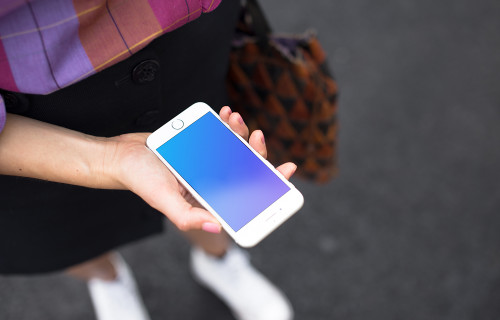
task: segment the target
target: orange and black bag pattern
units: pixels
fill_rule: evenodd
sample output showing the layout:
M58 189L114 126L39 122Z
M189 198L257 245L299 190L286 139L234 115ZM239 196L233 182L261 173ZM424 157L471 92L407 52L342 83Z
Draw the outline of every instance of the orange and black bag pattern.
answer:
M308 32L303 35L282 36L271 33L268 23L256 1L248 0L243 10L231 51L227 82L229 96L233 110L240 112L251 130L261 129L266 137L269 161L275 166L291 160L298 166L297 175L310 181L323 183L328 181L337 174L336 146L337 142L337 86L327 66L326 55L314 33Z

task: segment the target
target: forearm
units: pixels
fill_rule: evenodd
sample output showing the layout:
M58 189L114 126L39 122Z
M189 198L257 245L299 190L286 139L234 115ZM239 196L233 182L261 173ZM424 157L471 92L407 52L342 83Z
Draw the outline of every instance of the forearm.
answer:
M95 137L60 127L13 114L8 114L5 128L0 134L0 174L30 177L40 179L95 188L116 189L124 188L107 170L106 165L110 157L113 157L113 142L108 139Z

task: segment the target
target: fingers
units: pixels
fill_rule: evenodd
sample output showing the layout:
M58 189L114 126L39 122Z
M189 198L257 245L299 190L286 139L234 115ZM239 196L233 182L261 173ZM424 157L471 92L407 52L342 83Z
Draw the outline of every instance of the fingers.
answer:
M230 125L231 129L240 135L245 139L248 139L249 131L240 114L236 112L233 113L228 106L224 106L220 111L220 115L221 119ZM260 154L265 158L267 158L267 150L264 136L261 130L255 130L250 136L249 140L249 144ZM290 179L290 177L296 172L297 167L294 163L288 162L276 168L286 179Z
M281 165L276 168L288 181L290 178L295 172L297 168L297 167L294 163L288 162L286 163Z
M239 134L243 139L248 140L249 134L249 130L240 114L236 112L235 112L230 115L228 123L232 130Z
M261 130L255 130L251 135L249 140L249 144L260 154L265 158L267 158L267 150L264 136ZM276 168L288 181L293 174L294 174L297 168L295 164L291 162L288 162Z
M239 113L233 113L229 107L226 106L221 109L220 114L221 119L229 124L232 129L246 140L248 140L249 130ZM265 158L267 158L267 151L264 136L261 130L255 130L250 137L249 142L250 145Z
M229 124L230 128L246 140L248 140L249 134L249 130L240 114L237 112L232 112L230 108L226 106L221 109L221 110L219 114L222 120Z
M221 233L221 228L220 224L206 209L195 207L188 203L180 193L172 192L164 192L162 197L160 197L153 203L149 203L156 209L165 214L170 221L181 231L194 230L192 229L199 230L201 229L213 233Z
M249 140L249 144L262 156L267 159L267 150L264 136L261 130L255 130L250 136Z
M232 112L232 111L229 106L225 106L220 110L219 115L223 121L227 123L229 122L229 118Z

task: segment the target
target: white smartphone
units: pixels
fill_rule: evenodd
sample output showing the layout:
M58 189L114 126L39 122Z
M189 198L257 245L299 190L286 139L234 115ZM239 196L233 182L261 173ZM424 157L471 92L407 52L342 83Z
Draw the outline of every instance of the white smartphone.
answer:
M193 105L150 135L147 140L147 145L169 169L184 187L210 212L216 217L226 231L240 246L251 247L257 244L301 208L304 201L302 194L267 161L225 123L207 104L200 102Z

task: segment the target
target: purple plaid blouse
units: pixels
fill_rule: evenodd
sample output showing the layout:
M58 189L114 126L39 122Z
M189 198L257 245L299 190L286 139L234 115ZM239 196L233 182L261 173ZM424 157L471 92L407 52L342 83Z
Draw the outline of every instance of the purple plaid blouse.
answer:
M171 31L199 17L202 13L214 10L222 0L0 0L0 88L11 91L38 94L47 94L77 82L130 56L164 33ZM2 130L6 119L5 102L0 94L0 131Z

